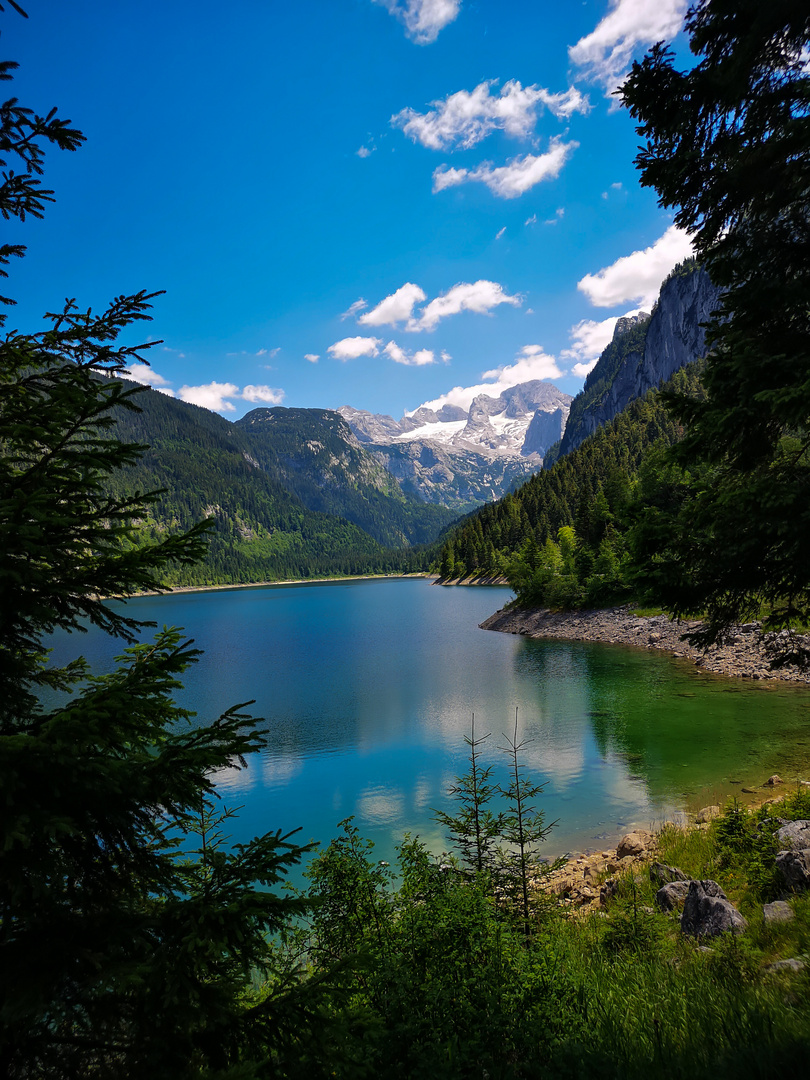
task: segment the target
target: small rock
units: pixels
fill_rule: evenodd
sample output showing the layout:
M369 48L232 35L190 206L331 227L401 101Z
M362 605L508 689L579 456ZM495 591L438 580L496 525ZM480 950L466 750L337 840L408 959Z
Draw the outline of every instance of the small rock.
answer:
M625 835L620 841L617 847L616 853L619 860L628 856L636 856L641 854L646 850L649 839L649 834L641 831L635 831Z
M720 816L721 810L720 806L715 804L703 808L696 814L696 823L700 824L704 824Z
M768 972L800 972L805 969L806 963L802 959L796 958L790 958L777 961L767 965L764 970Z
M748 787L744 787L741 789L743 793L750 794L755 794L757 789Z
M776 774L774 774L765 781L765 786L770 786L772 787L784 783L784 781Z
M670 866L659 862L653 862L649 869L650 882L657 883L662 886L672 882L684 882L690 879L678 868Z
M790 921L795 917L792 908L784 901L776 901L763 905L763 911L764 921L766 925L771 925Z
M802 819L785 823L776 833L779 850L792 850L797 851L810 848L810 820Z
M700 881L694 880L689 883L689 889L685 902L681 922L681 931L694 937L716 936L725 932L739 933L747 927L746 921L739 911L731 904L717 882L710 880Z
M691 882L678 880L667 883L656 892L656 903L660 911L665 912L674 911L683 905L689 892Z
M780 851L776 857L776 864L788 885L795 888L802 888L810 886L810 848L799 851Z
M600 903L604 908L615 896L618 889L618 882L614 879L608 879L603 884L600 891Z

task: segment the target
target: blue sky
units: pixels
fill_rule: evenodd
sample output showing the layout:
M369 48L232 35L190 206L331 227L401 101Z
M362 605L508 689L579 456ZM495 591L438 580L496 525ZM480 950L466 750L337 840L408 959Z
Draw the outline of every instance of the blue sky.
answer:
M10 92L41 112L55 105L88 136L78 153L49 153L45 179L58 198L42 220L7 227L7 237L28 244L28 256L12 265L8 292L18 300L8 327L31 332L69 296L94 309L120 293L162 289L148 333L164 341L148 353L152 369L133 373L164 390L235 418L260 405L333 408L345 404L399 417L427 401L467 403L476 391L541 377L574 394L609 337L616 317L649 305L663 276L690 250L650 191L639 188L632 162L639 141L630 119L609 93L654 40L670 39L685 64L687 52L681 25L686 0L592 0L568 4L538 0L284 0L170 0L27 0L28 21L8 10L2 17L3 56L21 63Z

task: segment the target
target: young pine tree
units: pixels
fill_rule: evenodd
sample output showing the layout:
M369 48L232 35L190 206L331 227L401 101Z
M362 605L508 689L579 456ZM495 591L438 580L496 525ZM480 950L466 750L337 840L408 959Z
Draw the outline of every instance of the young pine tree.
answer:
M470 770L465 776L457 778L450 792L460 807L455 815L442 811L434 811L435 820L445 828L451 842L459 853L464 866L478 875L494 871L497 861L498 843L502 831L503 815L493 813L487 806L496 797L498 789L491 779L492 766L482 767L480 760L480 749L491 734L475 738L475 719L473 713L470 737L465 736L465 742L470 750Z

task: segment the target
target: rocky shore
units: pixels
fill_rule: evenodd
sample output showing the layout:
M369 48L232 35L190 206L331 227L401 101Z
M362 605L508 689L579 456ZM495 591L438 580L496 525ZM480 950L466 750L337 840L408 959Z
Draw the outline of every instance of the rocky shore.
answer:
M635 615L627 606L588 611L554 612L544 609L502 609L481 623L481 628L536 638L599 642L666 651L706 671L726 676L758 680L777 680L810 684L810 673L790 663L782 667L772 667L769 653L775 643L775 635L764 635L758 622L741 625L730 634L727 643L704 650L693 646L682 638L685 634L699 626L698 622L674 622L664 615L649 617ZM804 638L805 645L810 646L810 640Z
M635 828L620 839L616 847L605 850L572 853L561 866L546 876L535 880L535 887L541 892L553 895L560 903L585 912L603 907L612 896L611 881L617 874L645 872L649 866L658 866L658 832ZM670 824L668 828L680 828L686 830L708 830L711 822L722 813L720 805L710 805L691 815L686 823L678 826ZM778 804L785 796L775 790L784 783L779 776L773 775L764 782L759 797L752 805ZM807 840L806 823L802 821L788 827L800 829L803 844ZM807 869L801 883L806 885ZM763 797L766 790L769 797Z

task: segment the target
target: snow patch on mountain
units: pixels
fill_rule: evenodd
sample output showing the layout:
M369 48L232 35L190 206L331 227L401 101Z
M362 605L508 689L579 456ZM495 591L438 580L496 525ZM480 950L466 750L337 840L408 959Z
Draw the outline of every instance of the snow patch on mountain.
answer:
M392 417L344 406L337 410L347 422L361 442L378 446L417 442L432 443L461 452L471 452L490 458L532 458L539 464L547 447L561 437L572 398L558 390L553 384L540 380L533 380L507 388L496 397L481 393L473 399L468 410L455 405L445 405L437 411L423 405L396 422ZM527 444L527 436L536 416L544 422L534 425L533 436Z

